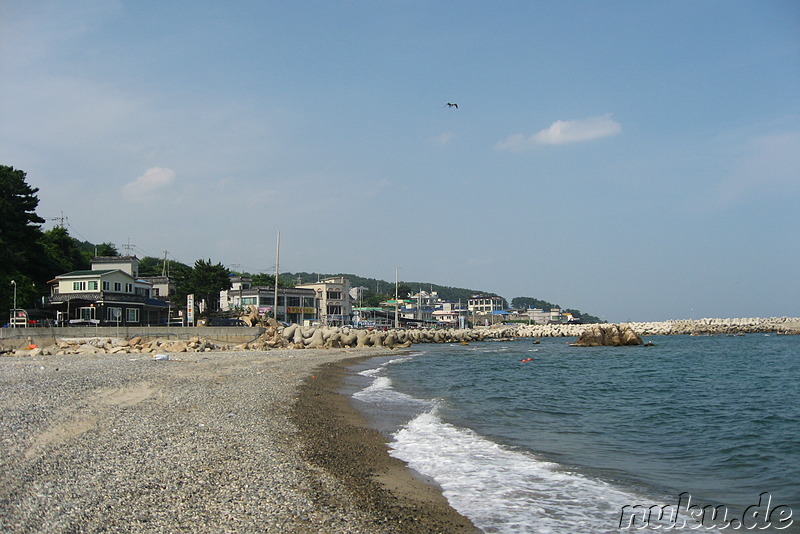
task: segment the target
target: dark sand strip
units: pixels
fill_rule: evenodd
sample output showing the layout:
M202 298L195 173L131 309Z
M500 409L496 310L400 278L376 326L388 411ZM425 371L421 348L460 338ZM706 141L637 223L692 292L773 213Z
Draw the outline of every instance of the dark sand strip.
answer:
M443 496L439 488L425 482L411 471L404 462L390 456L384 436L377 430L370 427L362 414L352 406L349 397L337 392L348 369L357 359L326 363L300 386L299 400L294 407L292 417L300 432L303 456L308 461L322 468L343 482L355 498L355 502L388 531L400 533L444 533L481 532L470 521L454 510ZM327 494L321 492L316 496L321 507L335 507L337 503L329 501Z

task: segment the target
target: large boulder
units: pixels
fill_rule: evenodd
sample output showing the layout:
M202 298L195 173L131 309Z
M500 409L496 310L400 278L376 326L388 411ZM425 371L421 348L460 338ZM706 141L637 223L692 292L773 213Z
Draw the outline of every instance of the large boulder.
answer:
M640 336L627 324L618 325L616 324L596 324L583 331L572 345L581 347L594 346L617 346L640 345L644 344Z

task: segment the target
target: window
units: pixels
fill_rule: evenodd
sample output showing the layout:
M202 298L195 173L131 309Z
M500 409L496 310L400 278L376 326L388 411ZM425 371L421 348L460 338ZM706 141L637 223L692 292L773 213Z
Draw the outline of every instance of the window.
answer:
M299 307L300 305L300 297L294 296L287 296L286 299L287 306L295 307Z
M133 291L133 284L129 283L126 283L125 286L125 292L128 293L132 293Z
M122 286L121 282L114 282L114 291L117 292L121 292Z
M315 298L313 297L303 297L303 307L315 307Z
M97 291L98 289L98 281L89 281L88 284L88 290L93 291Z
M159 288L155 287L154 286L153 291L154 296L160 296Z
M103 281L102 284L103 290L106 291L110 290L110 282L108 281Z
M108 307L107 310L107 320L113 322L118 322L122 320L122 307Z
M77 282L73 282L73 291L82 291L86 290L86 282L84 281L75 281Z
M84 307L79 309L80 317L81 320L91 320L95 318L95 307Z
M256 305L257 303L257 298L255 297L245 297L241 299L241 305L243 306L252 305Z
M340 290L328 290L327 293L327 299L330 300L341 300L342 298L342 294Z
M126 321L130 323L133 322L139 322L139 309L135 308L129 308L126 310L127 314Z

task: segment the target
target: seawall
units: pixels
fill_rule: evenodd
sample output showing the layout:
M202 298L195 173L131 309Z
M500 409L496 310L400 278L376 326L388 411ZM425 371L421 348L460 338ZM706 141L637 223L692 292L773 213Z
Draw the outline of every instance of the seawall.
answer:
M264 333L265 328L259 327L158 327L143 326L139 327L63 327L41 328L0 328L0 348L7 350L18 349L33 344L40 347L54 345L59 340L67 340L75 338L112 338L131 339L138 336L147 341L156 339L179 340L187 340L193 337L198 337L221 344L238 344L250 342L256 339Z

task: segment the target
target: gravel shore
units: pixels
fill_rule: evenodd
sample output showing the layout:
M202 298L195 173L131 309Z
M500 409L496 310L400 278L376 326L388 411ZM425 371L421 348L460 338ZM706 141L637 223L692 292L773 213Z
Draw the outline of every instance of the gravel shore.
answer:
M449 506L436 488L419 481L402 463L388 456L381 434L367 426L345 397L336 392L347 361L379 354L378 350L278 350L265 352L195 353L172 354L169 361L154 361L147 355L94 355L33 358L0 357L0 532L314 532L337 533L424 532L473 532L475 528Z

